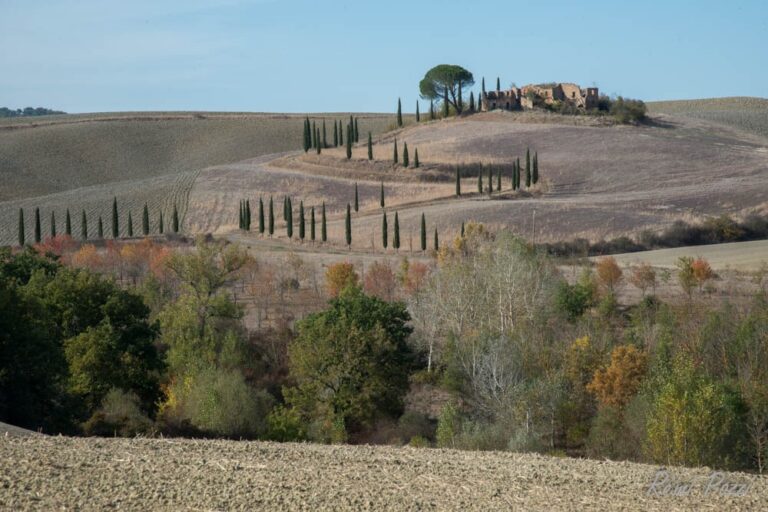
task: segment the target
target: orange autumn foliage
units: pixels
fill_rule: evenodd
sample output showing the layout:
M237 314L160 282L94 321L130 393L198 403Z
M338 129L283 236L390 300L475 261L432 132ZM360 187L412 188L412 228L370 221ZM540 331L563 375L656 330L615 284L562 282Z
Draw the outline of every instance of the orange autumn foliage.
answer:
M621 345L614 348L611 354L611 361L608 366L595 372L592 380L587 386L587 390L594 394L601 406L608 406L623 408L639 390L647 370L648 360L647 355L632 345Z

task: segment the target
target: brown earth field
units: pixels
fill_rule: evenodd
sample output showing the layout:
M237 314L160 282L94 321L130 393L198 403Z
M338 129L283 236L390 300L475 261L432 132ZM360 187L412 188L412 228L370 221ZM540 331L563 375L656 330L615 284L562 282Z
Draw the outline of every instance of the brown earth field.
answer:
M669 512L683 510L760 510L768 503L768 477L739 473L718 473L705 468L668 468L634 463L561 458L504 452L478 452L421 448L374 446L344 446L261 442L167 439L112 439L33 436L22 437L8 436L0 438L0 508L4 510L365 510L654 510Z
M301 199L308 208L325 202L329 216L329 237L343 245L345 207L354 201L354 184L358 183L360 211L353 215L353 248L379 247L382 220L378 197L383 182L391 231L393 212L398 211L402 237L418 236L421 214L426 216L430 241L436 227L442 240L457 235L462 222L477 221L493 227L504 227L538 242L584 237L592 240L637 233L645 229L659 230L677 220L696 221L706 216L726 213L739 216L755 211L768 212L768 139L735 128L699 119L658 114L642 126L616 126L597 118L571 118L550 114L492 112L456 119L413 125L377 138L373 148L376 161L368 162L365 144L356 145L348 162L342 148L325 150L322 155L293 153L212 167L201 172L192 188L186 227L192 232L228 233L237 228L237 200L274 196L278 238L286 238L281 209L284 195L290 193L296 210ZM539 153L541 183L529 192L511 193L509 173L512 160L518 157L524 162L526 148ZM481 163L503 173L502 192L490 196L477 194L477 165ZM417 148L422 168L405 168L391 164L395 136L402 156L404 142L408 143L411 161ZM463 164L462 198L455 198L454 167Z

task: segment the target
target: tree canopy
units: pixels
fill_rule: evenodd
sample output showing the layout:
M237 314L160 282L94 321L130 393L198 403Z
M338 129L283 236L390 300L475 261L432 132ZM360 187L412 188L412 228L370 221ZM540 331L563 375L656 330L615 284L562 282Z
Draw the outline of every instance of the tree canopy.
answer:
M432 100L438 100L443 99L455 108L458 113L462 113L462 103L459 97L461 89L465 90L473 86L475 82L472 73L460 66L456 65L441 64L429 70L419 84L420 94L422 98Z

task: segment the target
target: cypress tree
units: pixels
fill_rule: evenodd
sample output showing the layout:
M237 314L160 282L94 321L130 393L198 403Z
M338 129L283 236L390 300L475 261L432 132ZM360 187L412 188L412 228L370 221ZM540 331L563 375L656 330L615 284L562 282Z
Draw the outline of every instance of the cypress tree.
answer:
M380 187L380 207L383 208L385 207L385 202L384 187L383 182L382 180Z
M394 141L394 145L393 158L394 164L398 164L398 159L399 161L398 155L397 140L395 137Z
M349 121L349 125L351 129L352 143L353 143L357 142L357 138L355 132L355 125L354 120L352 115L350 115Z
M39 208L35 208L35 216L34 233L34 237L35 243L40 243L42 237L41 232L41 228L40 213Z
M292 238L293 232L292 210L292 206L290 198L288 198L287 201L286 224L287 237Z
M344 145L344 132L342 126L343 126L341 121L340 120L338 125L339 131L339 144L340 146Z
M402 127L403 125L401 102L400 98L398 98L397 113L397 123L398 127Z
M119 226L118 211L117 206L116 197L113 198L112 215L112 238L118 238L119 234Z
M174 204L172 215L172 229L174 233L178 233L180 228L180 224L176 204Z
M274 234L275 220L274 211L273 198L274 197L270 196L269 204L268 227L268 233L271 238Z
M304 122L303 146L305 153L308 151L311 145L311 136L309 132L310 129L308 116Z
M357 182L355 182L354 191L354 208L355 212L359 212L359 201L358 186Z
M305 215L303 201L304 200L300 201L299 220L299 238L303 241L305 238Z
M472 91L470 92L469 103L469 108L471 112L474 112L475 110L475 104L474 95Z
M347 132L346 134L347 138L346 151L346 155L347 159L351 159L352 155L352 150L353 136L352 131L353 129L351 125L347 125Z
M338 147L339 143L338 136L338 129L336 120L334 120L334 128L333 135L334 147Z
M81 215L81 239L83 240L87 240L88 238L88 233L87 218L85 210L83 208Z
M539 177L538 166L538 162L537 151L534 155L533 160L532 180L533 184L537 184Z
M517 188L517 174L516 165L514 161L513 162L512 167L512 171L511 184L512 190L516 190Z
M57 233L56 232L56 224L55 215L54 211L51 211L50 226L50 234L51 238L55 238Z
M160 234L164 234L164 221L162 209L159 214L159 232Z
M99 240L104 238L104 234L102 217L100 215L98 218L97 232L97 236Z
M149 216L148 207L146 203L145 204L143 209L142 218L142 227L143 235L146 236L149 234L150 227L149 224Z
M318 137L318 133L319 133L316 126L316 121L312 120L311 131L311 147L313 148L317 148L319 144Z
M259 232L262 236L265 232L265 224L264 205L262 197L260 195L259 202Z
M351 248L352 237L351 226L351 208L349 202L347 205L345 225L345 233L346 243L348 246L348 248Z
M439 244L438 233L437 228L435 228L434 233L434 250L437 251L439 250Z
M384 211L382 219L382 245L385 250L388 246L388 224L386 211Z
M368 157L369 161L374 159L373 158L372 137L371 132L369 132L368 135L368 141L367 145L368 153Z
M407 168L409 165L409 155L408 151L407 142L404 142L403 147L403 166Z
M315 219L315 210L313 205L310 210L310 237L312 242L314 242L316 238Z
M326 213L326 209L324 201L322 204L321 217L321 238L322 242L327 242L327 230Z
M496 90L499 91L501 90L500 82L500 78L498 77L497 76Z
M518 157L516 161L517 171L517 186L519 190L521 187L521 175L522 169L519 157Z
M128 223L127 227L128 237L133 237L132 214L131 216L131 213L129 209L128 218Z
M18 238L19 246L25 246L25 229L24 216L24 212L22 208L19 209L18 230Z
M418 168L420 167L420 163L418 153L418 148L416 148L414 152L414 168Z
M488 170L488 193L490 196L493 192L493 178L492 167L493 166L489 165Z
M322 145L323 149L328 147L327 143L326 132L326 123L325 119L323 119L322 126Z
M465 234L465 225L463 221L461 224L461 227L460 236L463 238Z
M484 96L486 92L485 81L484 77L482 77L482 95Z
M239 221L238 225L240 230L244 230L244 207L242 198L239 202Z
M419 103L417 99L416 106L416 122L419 123L420 121L420 116Z
M355 118L354 125L355 138L355 142L358 143L359 141L359 133L358 118Z
M425 219L425 215L426 214L422 213L421 220L420 241L421 239L421 250L426 252L427 244L426 223Z
M531 185L531 165L530 152L528 148L526 151L526 159L525 176L526 188L529 188Z
M246 201L246 211L245 209L246 215L246 226L245 226L247 231L250 231L251 225L251 215L250 202L248 198Z
M399 222L398 213L396 211L395 216L394 223L393 244L393 248L398 251L400 247L400 243Z
M461 183L460 168L457 164L456 168L455 181L455 195L458 197L462 196L461 195Z
M435 112L434 107L433 100L430 100L429 115L429 119L432 120L430 121L435 120Z
M477 185L479 195L480 194L482 194L484 189L483 186L482 167L478 173L478 180Z
M66 208L65 223L65 233L66 235L71 237L72 235L71 219L69 210L67 209Z
M284 196L283 220L287 222L288 218L288 200L287 196Z
M321 152L322 144L320 140L320 136L319 129L317 129L316 138L318 141L316 148L316 152L317 154L321 154Z
M500 167L496 169L497 173L496 174L497 181L496 182L496 188L497 192L500 192L502 187L501 167L500 169Z

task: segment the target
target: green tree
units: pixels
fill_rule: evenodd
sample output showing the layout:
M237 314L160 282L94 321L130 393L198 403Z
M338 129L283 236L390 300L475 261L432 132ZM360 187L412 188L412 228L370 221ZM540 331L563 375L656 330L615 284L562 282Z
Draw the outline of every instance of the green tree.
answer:
M420 93L422 98L433 100L443 98L447 110L448 104L452 105L459 114L463 111L460 96L461 89L471 87L474 83L474 79L471 73L460 66L443 64L434 67L427 72L419 85Z
M69 209L66 209L65 220L65 235L72 237L72 234L71 218L70 214Z
M158 231L161 235L162 234L164 233L164 221L162 209L159 213L159 222Z
M395 212L394 226L393 241L393 248L398 251L400 247L400 238L399 221L398 214L399 213Z
M269 204L268 217L268 233L271 238L274 234L275 222L274 207L273 200L273 196L270 196Z
M316 238L316 230L315 213L315 209L313 205L310 210L310 238L312 242L314 242Z
M437 228L435 228L434 233L434 250L437 251L439 250L439 241Z
M425 214L422 212L420 230L421 250L426 252L427 246L427 240L426 225Z
M88 238L88 230L86 213L84 209L83 208L81 215L81 239L83 240L87 240Z
M34 237L35 243L40 243L42 239L40 213L39 208L35 208L35 216L34 233Z
M283 210L283 219L286 223L288 219L288 197L284 195Z
M144 236L148 236L150 228L149 217L149 213L147 204L145 203L143 210L142 217L142 231Z
M321 154L323 144L322 143L320 139L320 131L318 127L316 130L316 135L315 137L317 141L316 148L316 152L317 154Z
M489 165L488 168L488 193L490 196L493 192L493 169L491 165Z
M502 184L501 167L500 167L495 170L497 171L496 176L497 180L496 181L496 192L500 192L502 188Z
M324 201L322 204L321 217L321 238L322 242L327 242L327 230L326 213L326 209Z
M323 119L322 126L322 145L323 149L328 147L327 140L326 127L326 123L325 119Z
M355 142L358 143L359 141L359 133L358 118L355 118L354 125L355 138Z
M97 236L99 240L104 239L104 233L102 217L100 216L98 217L97 230Z
M355 212L359 212L359 199L358 186L357 182L355 182L354 187L354 208Z
M339 146L344 145L344 132L342 126L343 126L341 121L340 120L338 125L339 129Z
M350 247L351 249L352 237L351 213L351 208L349 202L347 205L345 224L345 239L349 249Z
M258 226L259 234L263 235L265 232L265 218L264 205L262 197L260 195L259 200Z
M56 237L56 224L55 215L54 211L51 211L50 228L50 235L52 238Z
M461 179L460 168L457 164L456 168L455 181L455 195L458 197L462 196L461 195Z
M251 224L251 214L250 203L249 199L245 199L245 229L250 232Z
M406 169L409 165L409 156L407 142L403 142L403 165Z
M435 119L435 113L433 100L430 100L429 117L430 121L434 121Z
M420 166L419 156L418 152L418 148L415 148L414 153L414 168L419 168Z
M386 211L384 211L382 218L382 245L385 250L388 246L388 225Z
M403 125L401 102L400 98L398 98L397 111L397 123L398 127L402 127Z
M304 210L303 201L300 201L299 218L299 238L303 241L305 238L305 214Z
M128 220L127 229L128 237L133 237L133 233L132 216L130 210L129 211L128 216Z
M326 427L314 436L320 441L331 441L340 437L332 435L332 425L337 425L342 439L348 431L355 432L371 426L381 416L395 418L402 414L404 397L408 387L408 376L413 365L413 355L406 341L412 329L407 324L409 316L403 303L388 303L362 293L359 288L351 287L342 292L338 298L331 301L328 309L311 315L297 324L297 335L288 347L290 375L297 385L286 390L286 401L309 421Z
M497 77L496 88L497 91L500 91L501 89L500 83L500 79L501 78Z
M287 197L286 202L286 232L288 237L292 239L293 233L292 207L292 205L290 197Z
M526 188L530 188L531 184L532 177L531 172L531 163L530 152L529 147L526 151L525 177Z
M368 157L369 161L374 159L373 158L373 151L372 136L370 131L368 134L368 141L367 145L368 153Z
M383 208L385 207L385 197L383 181L382 181L380 185L380 207Z
M352 144L353 142L352 127L351 125L347 125L347 132L346 134L347 138L346 151L346 155L347 159L351 159L352 155Z
M538 182L539 178L538 162L538 158L537 151L534 155L533 160L532 179L532 183L535 184Z
M172 218L172 229L174 233L178 233L180 228L180 223L177 208L175 203L173 207Z
M113 197L112 214L112 238L117 239L119 236L119 227L118 210L117 206L116 197Z
M24 213L22 208L19 209L18 232L18 240L19 246L23 247L25 244L25 232Z
M420 118L419 103L417 99L416 106L416 122L418 123L420 122Z
M319 133L316 125L316 121L313 120L311 126L311 148L315 148L319 147L318 135Z
M303 148L306 154L311 146L311 142L310 125L308 117L304 120L303 135Z
M338 134L338 129L336 120L334 120L333 139L334 143L334 147L338 147L339 143Z
M397 140L395 137L394 141L393 160L394 164L398 164L399 159L398 157L398 153Z
M244 230L245 226L244 202L242 199L241 199L239 202L239 223L238 225L240 230Z
M484 189L483 185L482 168L482 166L480 170L478 173L478 180L477 184L478 194L482 194Z

